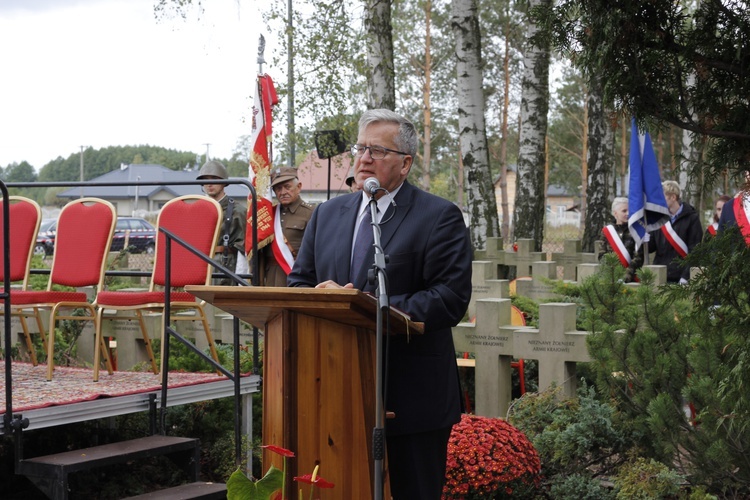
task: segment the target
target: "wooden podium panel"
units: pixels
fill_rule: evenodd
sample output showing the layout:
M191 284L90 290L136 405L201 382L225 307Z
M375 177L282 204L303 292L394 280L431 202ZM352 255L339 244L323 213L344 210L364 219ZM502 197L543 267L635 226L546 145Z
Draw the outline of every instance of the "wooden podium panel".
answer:
M290 481L292 477L311 473L316 465L320 465L319 474L336 485L333 489L325 491L324 497L346 500L372 498L373 486L372 432L375 422L376 337L374 333L377 309L376 299L352 288L342 290L258 287L191 286L186 289L202 299L264 330L263 397L263 444L281 446L295 452L295 458L287 460L287 489L290 498L295 498L299 485ZM393 309L390 313L391 332L406 334L420 334L423 326L410 320ZM283 464L282 458L271 452L263 451L263 472L272 464L281 469Z

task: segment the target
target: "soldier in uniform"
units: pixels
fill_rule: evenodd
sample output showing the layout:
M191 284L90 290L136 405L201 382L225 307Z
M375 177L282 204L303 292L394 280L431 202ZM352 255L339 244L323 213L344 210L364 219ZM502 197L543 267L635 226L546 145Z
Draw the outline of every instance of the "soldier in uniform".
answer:
M297 176L297 170L289 167L282 167L271 171L271 185L280 207L275 209L275 214L281 216L280 223L283 234L283 241L278 241L278 245L286 245L295 259L300 246L305 228L312 215L313 206L300 199L301 184ZM287 275L277 262L270 245L266 245L261 251L263 263L264 278L262 282L265 286L271 286L282 287L286 286Z
M225 184L205 184L202 189L207 195L215 200L221 205L223 212L223 220L217 245L214 252L214 259L232 271L236 271L239 253L241 259L245 259L244 254L247 208L243 203L227 196L225 192ZM212 160L207 162L201 167L197 179L228 179L228 173L226 168L220 161ZM232 278L214 279L214 284L221 285L234 285Z

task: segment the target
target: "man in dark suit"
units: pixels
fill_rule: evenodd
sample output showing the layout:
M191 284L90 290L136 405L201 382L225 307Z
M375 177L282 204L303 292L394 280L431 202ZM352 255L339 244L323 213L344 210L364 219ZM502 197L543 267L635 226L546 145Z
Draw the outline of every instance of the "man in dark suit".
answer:
M451 330L464 316L470 299L472 254L469 236L460 210L448 201L420 190L406 181L417 149L417 136L413 124L391 110L367 110L360 119L357 144L351 148L355 158L355 182L361 187L369 177L377 177L381 188L377 193L382 249L389 259L386 267L390 304L410 315L412 320L425 323L424 335L394 336L389 339L385 408L396 416L386 421L386 442L391 493L394 499L439 499L444 481L448 440L453 424L460 420L461 404L459 381ZM370 246L359 269L351 270L354 240L362 220L369 211L367 193L356 192L327 201L316 208L304 236L297 260L288 279L288 285L324 288L356 288L368 292L376 291L375 285L367 282L367 272L374 258L374 249Z

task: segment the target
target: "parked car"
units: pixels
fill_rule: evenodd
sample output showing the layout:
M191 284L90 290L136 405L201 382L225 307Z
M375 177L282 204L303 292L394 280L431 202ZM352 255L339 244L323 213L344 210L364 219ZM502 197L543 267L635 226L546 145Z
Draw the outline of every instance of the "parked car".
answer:
M142 218L128 217L118 217L110 251L121 251L127 239L127 246L132 253L140 253L144 252L150 254L154 252L156 237L156 230L149 222ZM41 223L34 251L34 255L47 256L54 254L55 235L57 219L44 219Z
M154 252L156 237L156 230L149 222L142 218L128 217L118 217L110 251L121 251L127 242L127 247L133 253L140 253L144 252L150 254Z
M40 226L34 250L35 255L45 256L52 255L54 251L54 247L57 219L43 219Z

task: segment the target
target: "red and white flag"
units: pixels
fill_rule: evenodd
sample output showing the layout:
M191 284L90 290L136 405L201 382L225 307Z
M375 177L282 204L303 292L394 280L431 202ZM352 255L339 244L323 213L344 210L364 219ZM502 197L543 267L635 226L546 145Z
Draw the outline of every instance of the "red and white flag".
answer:
M258 199L257 214L257 248L261 249L273 240L274 232L274 216L270 193L270 160L269 151L272 139L272 106L277 105L279 101L271 77L265 74L258 76L257 86L252 113L252 124L251 141L253 148L250 156L249 173L249 178L256 190ZM252 226L256 223L252 211L252 200L250 196L248 202L247 225L245 244L247 257L251 258L253 245Z

